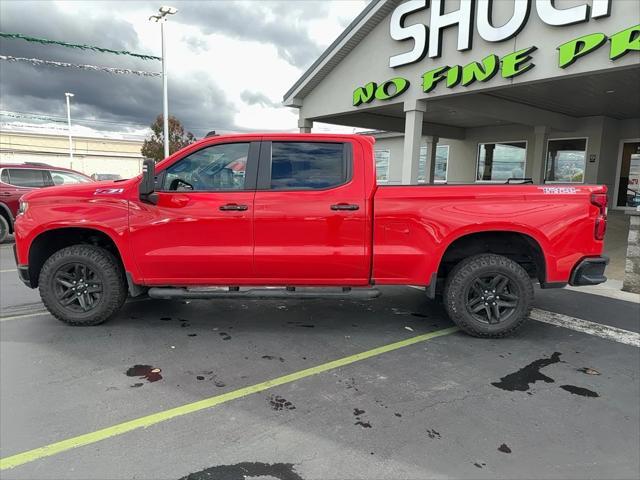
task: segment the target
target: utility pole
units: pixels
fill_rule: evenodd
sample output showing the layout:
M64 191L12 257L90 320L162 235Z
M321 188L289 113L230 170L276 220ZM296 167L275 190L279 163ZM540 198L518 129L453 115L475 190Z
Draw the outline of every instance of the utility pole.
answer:
M169 145L168 94L167 63L166 58L166 42L164 25L167 19L167 15L172 15L178 12L176 8L168 6L161 6L158 14L149 17L149 20L160 24L161 32L162 69L163 87L163 121L164 153L165 158L169 156Z
M75 95L72 93L67 92L65 93L66 101L68 126L69 151L70 168L73 168L73 147L72 138L71 125L70 102L70 98Z

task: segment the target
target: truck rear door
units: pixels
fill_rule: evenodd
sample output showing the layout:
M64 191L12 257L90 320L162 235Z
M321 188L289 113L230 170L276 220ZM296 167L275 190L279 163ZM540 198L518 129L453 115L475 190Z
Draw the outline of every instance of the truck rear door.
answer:
M254 204L254 264L257 283L304 285L366 285L369 280L370 262L367 245L367 217L362 150L357 142L324 140L310 137L293 141L281 140L263 141L261 145L257 188Z

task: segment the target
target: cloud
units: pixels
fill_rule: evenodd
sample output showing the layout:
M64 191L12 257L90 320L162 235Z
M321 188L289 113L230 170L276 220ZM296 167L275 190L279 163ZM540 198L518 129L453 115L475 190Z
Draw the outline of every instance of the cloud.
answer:
M275 102L270 99L265 95L259 92L251 92L247 90L241 92L241 99L248 105L259 105L264 107L273 108L281 108L284 106L279 102Z
M175 21L197 26L204 34L223 34L235 38L273 44L282 59L299 68L306 68L319 56L322 50L310 37L304 27L303 19L322 18L328 16L328 8L325 0L315 1L295 2L285 1L231 3L227 1L205 2L190 2L176 16Z
M1 84L2 110L44 113L52 115L66 115L64 92L74 92L73 109L78 117L106 121L98 129L123 129L128 124L149 125L162 110L162 82L160 78L123 75L3 62ZM139 39L132 25L125 21L105 16L99 18L85 17L80 22L77 16L63 11L54 4L46 4L47 15L40 17L34 13L43 6L29 4L34 10L26 14L24 4L17 2L2 2L1 19L2 31L17 32L44 38L103 46L108 48L153 54L157 52L141 52ZM182 121L187 129L200 136L212 129L223 131L235 130L234 119L236 108L223 91L210 77L197 73L170 79L170 113ZM73 63L87 63L159 72L161 66L159 61L145 61L127 56L104 54L58 46L45 46L20 40L0 40L0 53L8 55L41 58Z

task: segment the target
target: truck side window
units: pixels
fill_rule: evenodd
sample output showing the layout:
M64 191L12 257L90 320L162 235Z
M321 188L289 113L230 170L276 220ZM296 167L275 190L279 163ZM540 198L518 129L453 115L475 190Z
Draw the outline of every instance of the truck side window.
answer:
M232 143L209 146L191 154L169 167L166 171L163 184L163 191L208 191L231 190L243 190L245 185L245 176L250 143Z
M345 155L345 146L341 143L313 142L274 142L272 144L271 167L271 189L276 190L305 189L324 189L338 186L347 182L349 169L348 160Z
M21 169L7 169L9 174L9 184L20 187L41 188L50 185L48 179L44 170L20 168Z

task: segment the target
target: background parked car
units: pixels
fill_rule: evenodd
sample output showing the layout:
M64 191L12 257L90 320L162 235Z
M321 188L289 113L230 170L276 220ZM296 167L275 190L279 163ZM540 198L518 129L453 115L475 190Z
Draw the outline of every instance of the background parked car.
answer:
M100 173L95 173L91 175L91 178L97 181L114 180L118 180L122 179L122 176L118 174Z
M18 210L20 196L34 189L58 185L88 183L93 181L90 177L72 170L59 167L55 167L42 163L26 163L22 164L0 164L0 243L4 242L9 234L13 232L13 222Z

